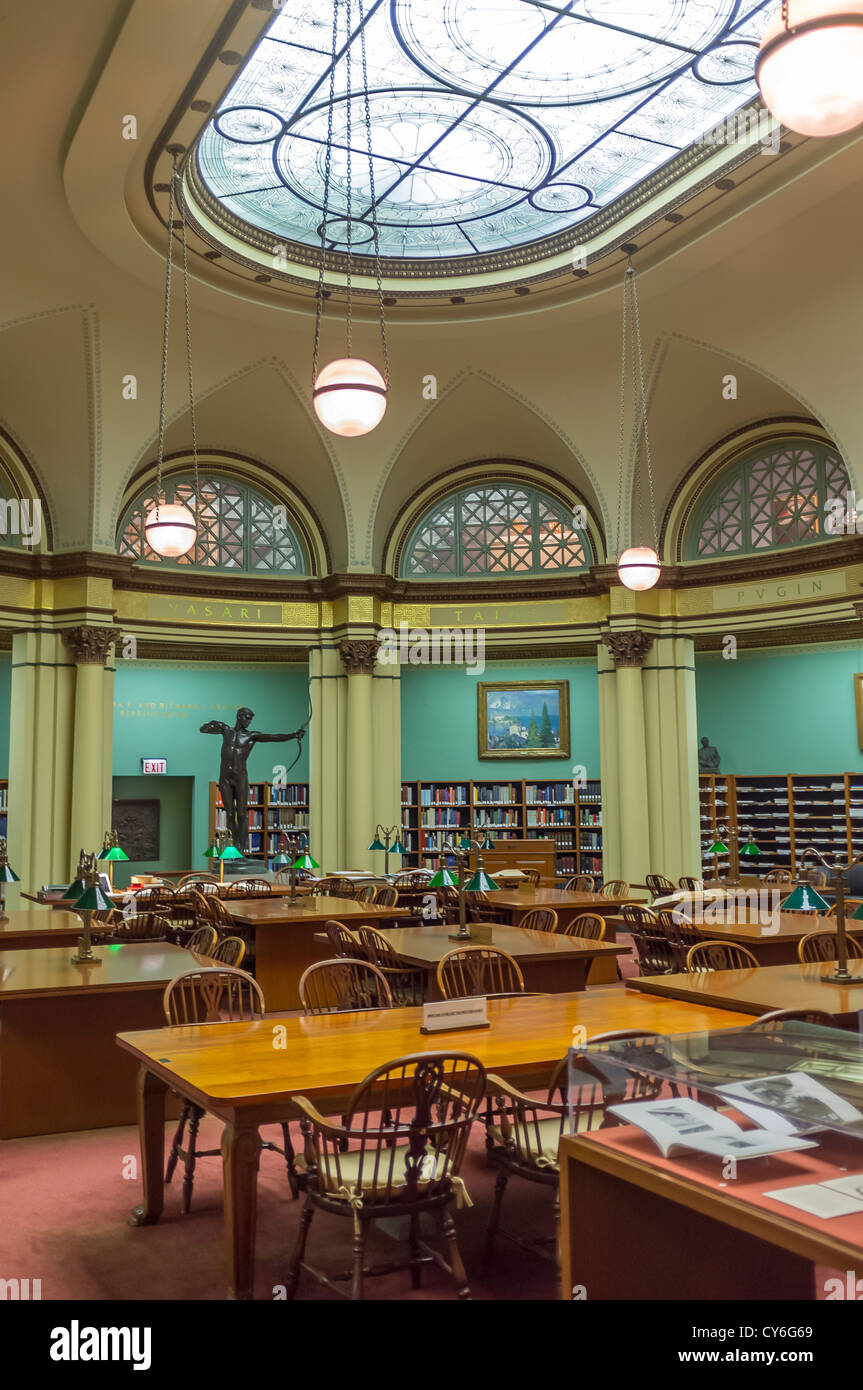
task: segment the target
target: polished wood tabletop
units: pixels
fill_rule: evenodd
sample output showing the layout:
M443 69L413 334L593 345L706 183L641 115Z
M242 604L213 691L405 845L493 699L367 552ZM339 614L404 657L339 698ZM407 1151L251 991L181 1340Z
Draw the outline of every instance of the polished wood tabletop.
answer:
M7 1001L31 997L151 989L158 984L163 985L197 964L213 965L209 959L163 941L93 945L101 964L77 965L72 963L73 948L68 947L31 950L0 951L0 1005Z
M473 940L465 945L487 945L499 948L520 961L531 957L541 957L559 961L608 955L613 956L628 953L628 946L547 932L535 931L502 924L483 924L491 930L490 940ZM386 928L385 934L401 957L412 964L433 966L448 952L458 948L459 943L450 938L450 933L457 929L455 925L430 924L421 926Z
M706 939L727 939L750 945L775 941L795 944L814 931L836 932L836 917L800 912L779 912L774 920L766 912L763 920L757 920L758 914L754 911L750 914L737 911L719 916L718 920L695 920L691 925ZM850 921L846 923L850 935L863 934L863 921ZM625 931L627 925L621 914L615 913L613 919L617 928Z
M118 1045L135 1054L148 1069L201 1098L200 1104L217 1109L289 1100L296 1093L320 1098L343 1095L379 1065L396 1056L455 1048L478 1057L488 1069L514 1075L551 1065L566 1053L576 1027L583 1026L589 1036L619 1029L640 1029L668 1034L744 1026L750 1019L727 1011L644 997L616 988L575 993L488 1000L489 1029L425 1035L420 1032L422 1008L405 1008L312 1016L269 1014L263 1021L172 1027L118 1035ZM273 1048L274 1024L284 1029L284 1047Z
M284 898L226 899L225 905L236 920L244 925L255 926L265 925L323 923L331 919L342 921L373 922L377 920L408 918L412 916L408 908L383 907L334 896L310 896L294 905L285 902Z
M47 905L29 908L10 909L4 917L0 917L0 949L13 940L20 939L34 945L39 939L56 937L58 933L80 935L83 929L82 919L76 913L66 910L53 911Z
M862 982L856 986L835 985L826 981L825 977L835 972L836 962L824 962L753 967L746 969L714 971L638 977L627 981L627 988L638 992L754 1014L780 1009L819 1009L838 1017L857 1014L863 1007L863 958L849 960L849 971Z

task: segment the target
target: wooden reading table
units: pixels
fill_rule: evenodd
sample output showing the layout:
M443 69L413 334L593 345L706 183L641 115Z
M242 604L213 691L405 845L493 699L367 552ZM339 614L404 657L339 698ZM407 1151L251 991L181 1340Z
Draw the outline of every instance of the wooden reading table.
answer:
M261 1021L161 1028L144 1032L122 1032L116 1041L139 1064L138 1097L144 1200L130 1215L133 1226L156 1223L163 1209L165 1154L165 1100L170 1087L224 1121L222 1155L230 1298L253 1298L257 1183L260 1148L259 1125L297 1117L291 1097L302 1093L326 1113L341 1114L350 1091L379 1065L403 1055L456 1049L477 1057L487 1068L529 1088L547 1082L549 1069L568 1051L574 1029L581 1024L590 1036L610 1030L637 1029L673 1034L746 1024L746 1017L612 990L488 1001L489 1030L422 1035L422 1009L410 1008L312 1016L269 1015ZM274 1047L274 1027L284 1028L284 1046Z
M742 969L644 976L627 980L627 989L635 991L757 1015L777 1009L820 1009L834 1016L840 1025L857 1028L858 1011L863 1010L863 985L843 986L824 982L824 978L836 970L836 962L819 962L811 964L781 965ZM863 981L863 959L855 958L848 961L849 972Z
M617 915L622 904L641 901L627 896L607 897L598 893L583 893L548 887L539 886L514 889L505 889L489 894L490 903L494 909L508 915L511 923L517 926L526 913L536 908L553 908L558 915L558 929L561 933L575 917L588 912L603 916L606 921L605 942L613 944L616 940ZM609 956L599 956L590 970L589 979L590 984L612 983L617 979L616 962Z
M83 922L79 916L68 910L52 911L49 905L29 908L11 909L0 921L0 952L47 947L74 947L83 932Z

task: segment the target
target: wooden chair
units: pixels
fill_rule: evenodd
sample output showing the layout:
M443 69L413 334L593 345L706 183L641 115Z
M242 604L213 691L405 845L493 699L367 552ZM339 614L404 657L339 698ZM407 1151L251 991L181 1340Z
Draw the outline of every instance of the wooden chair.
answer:
M272 894L272 886L267 880L259 879L248 879L244 880L236 880L229 885L224 895L225 900L246 900L252 898L268 896Z
M246 953L246 943L240 936L233 935L219 938L218 943L211 953L212 958L222 964L231 968L239 968Z
M700 941L687 952L685 967L688 972L693 973L720 970L733 970L759 967L759 962L750 950L741 944L719 940Z
M798 944L798 958L801 963L813 963L823 961L837 961L838 933L824 930L810 933L802 938ZM851 935L846 934L847 954L849 958L863 958L863 946Z
M217 897L208 897L207 903L210 919L217 928L226 928L232 931L236 928L236 922L223 900Z
M469 894L467 898L467 915L468 921L508 924L509 919L503 910L495 907L493 895L481 890ZM458 905L458 895L456 890L449 891L455 891L456 917Z
M356 928L356 935L362 946L367 960L378 968L388 980L395 1002L401 1006L417 1006L423 1003L425 979L423 971L404 962L388 938L374 927L363 925Z
M689 876L681 876L678 881L679 887L685 891L694 892L702 892L704 889L704 880L701 878L697 878Z
M246 972L221 966L191 970L177 977L167 985L162 999L166 1023L175 1026L249 1021L261 1018L265 1012L264 996L257 982ZM221 1155L221 1149L197 1150L197 1139L200 1121L205 1111L190 1100L182 1098L181 1115L173 1139L166 1168L165 1181L171 1182L178 1160L182 1160L184 1168L182 1211L186 1215L190 1209L197 1158ZM262 1148L284 1154L292 1196L297 1198L301 1179L297 1176L288 1123L281 1125L284 1148L262 1139ZM183 1142L188 1124L188 1142L184 1149Z
M209 914L205 897L191 886L176 893L170 911L171 921L176 926L191 926L201 917L207 918Z
M182 940L181 944L186 949L207 956L213 955L218 939L218 935L215 927L208 923L200 925Z
M425 887L434 875L433 871L428 869L405 870L394 875L393 882L397 889L419 889Z
M196 885L207 883L218 885L219 881L218 877L214 875L202 872L192 872L180 878L177 882L177 888L181 889L190 885Z
M337 1280L351 1278L350 1298L362 1299L365 1276L392 1271L392 1263L365 1269L365 1239L370 1221L404 1216L408 1221L408 1261L413 1289L421 1286L422 1265L432 1261L453 1277L461 1299L471 1295L457 1243L450 1207L465 1191L458 1174L466 1149L470 1130L486 1088L485 1068L474 1056L454 1053L428 1053L396 1059L372 1072L353 1092L344 1124L336 1125L321 1115L307 1098L296 1095L293 1102L302 1110L308 1188L287 1280L287 1297L295 1297L301 1272L305 1270L331 1290L341 1294ZM353 1274L329 1275L305 1262L305 1248L314 1210L321 1209L353 1221ZM421 1219L426 1213L435 1221L447 1250L448 1260L421 1240ZM375 1123L381 1113L386 1123Z
M224 886L216 878L201 878L196 881L196 891L208 898L220 898Z
M845 898L845 911L846 921L861 904L863 904L863 899L857 898ZM836 904L834 900L823 915L827 917L836 917Z
M698 929L681 914L667 909L654 909L659 930L664 934L670 945L676 973L685 972L688 953L691 948L701 943L704 939Z
M587 892L592 893L596 890L593 876L586 874L579 874L569 879L564 886L564 891L571 892Z
M549 932L557 932L558 916L554 909L546 908L534 908L519 919L518 926L522 929Z
M654 899L661 896L666 896L672 894L676 891L676 887L672 880L661 874L647 874L645 878L645 882Z
M525 879L530 885L535 887L540 885L541 880L541 875L539 870L535 868L525 868L521 870Z
M395 1007L389 984L383 972L366 960L340 958L315 963L307 968L299 982L300 1005L306 1015L348 1012Z
M519 965L511 955L495 947L482 945L470 945L453 949L442 957L437 966L437 983L444 999L486 995L507 995L524 993L524 979Z
M630 886L626 881L620 880L611 880L602 884L599 890L600 894L605 897L623 897L628 896Z
M490 1130L492 1163L498 1167L493 1203L487 1227L482 1262L483 1270L489 1266L499 1226L501 1206L509 1179L514 1175L554 1189L554 1217L555 1235L559 1221L559 1168L558 1151L561 1134L567 1129L570 1105L577 1134L621 1123L606 1112L609 1105L654 1098L661 1090L662 1080L646 1073L619 1074L613 1081L594 1067L587 1056L579 1059L578 1070L584 1081L569 1085L569 1059L567 1055L551 1068L544 1101L528 1095L493 1073L488 1074L487 1085L499 1117ZM668 1056L667 1040L656 1034L634 1030L602 1034L590 1039L590 1046L632 1040L631 1057L644 1048L645 1063L660 1053L662 1063ZM516 1243L536 1251L537 1241L511 1237Z
M394 907L398 905L398 890L392 886L379 888L375 901L375 906Z
M766 873L763 878L762 882L768 884L791 885L794 880L793 871L789 868L774 868Z
M167 940L172 931L172 925L169 918L152 911L145 911L117 920L110 924L110 940L116 943L151 940Z
M174 889L163 886L154 886L136 890L134 894L137 913L141 910L161 913L169 917L173 907L176 895Z
M325 925L324 931L338 958L368 960L361 942L355 933L338 921L331 919Z
M601 941L605 939L606 921L600 915L592 913L583 913L572 919L563 927L559 929L562 935L579 937L585 939Z
M645 906L624 903L621 912L626 928L632 939L641 976L648 976L675 973L680 969L674 949L655 912Z
M371 884L363 884L355 890L354 896L356 901L362 903L370 904L375 902L378 891L378 886Z

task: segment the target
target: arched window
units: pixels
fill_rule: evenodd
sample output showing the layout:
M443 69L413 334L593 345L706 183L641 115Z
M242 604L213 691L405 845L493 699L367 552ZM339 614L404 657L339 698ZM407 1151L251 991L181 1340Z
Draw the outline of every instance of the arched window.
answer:
M249 484L221 474L201 474L197 504L198 536L194 547L189 553L174 560L166 560L151 550L144 536L144 519L155 504L155 491L152 482L138 494L125 511L118 530L118 554L142 561L209 570L236 570L249 573L276 572L281 574L304 575L309 572L307 553L288 514L287 507ZM194 474L182 472L163 479L166 502L182 502L194 509Z
M691 560L754 553L829 540L832 532L826 528L828 498L844 498L851 486L844 463L834 445L812 438L790 436L763 443L729 463L706 490L686 532L685 556Z
M455 577L483 575L522 575L584 570L593 562L592 550L585 532L573 526L573 510L547 493L508 481L467 486L436 502L415 525L404 548L400 569L401 577Z
M43 541L50 542L47 513L40 492L25 466L20 460L16 475L14 457L8 461L0 457L0 547L19 549L31 552L44 549Z

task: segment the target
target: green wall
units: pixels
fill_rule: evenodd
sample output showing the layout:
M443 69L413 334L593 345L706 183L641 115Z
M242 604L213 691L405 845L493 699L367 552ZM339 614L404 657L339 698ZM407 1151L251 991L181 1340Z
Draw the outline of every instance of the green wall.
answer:
M863 643L801 647L779 651L740 652L732 661L715 654L696 656L696 684L699 739L706 734L720 753L721 771L733 774L806 773L837 773L863 770L863 756L858 745L853 684L853 674L863 671Z
M2 653L0 657L0 779L7 779L9 774L10 716L11 714L11 658L10 654Z
M113 776L134 779L142 788L163 779L141 777L141 758L166 757L168 777L193 777L191 865L167 862L164 847L162 868L205 867L203 852L208 845L209 783L218 779L221 738L198 733L200 725L212 719L233 724L237 709L245 705L256 712L252 727L267 732L289 732L299 727L308 717L307 667L291 664L243 666L238 664L151 662L138 661L118 662L115 679ZM272 780L274 765L289 765L296 754L296 743L258 745L251 753L248 764L249 781ZM308 737L301 756L288 779L308 782Z
M459 780L496 781L522 779L569 780L574 765L585 765L589 777L600 776L599 748L598 681L596 663L588 660L489 663L480 677L460 666L401 666L402 774L404 780L454 781ZM479 760L477 737L477 683L491 681L569 680L571 755L562 759L526 758Z
M113 778L113 796L114 800L155 799L160 801L160 831L159 858L151 861L119 862L114 865L114 887L126 888L133 873L155 873L165 870L187 867L193 863L192 826L194 791L193 777L156 776L118 777Z

